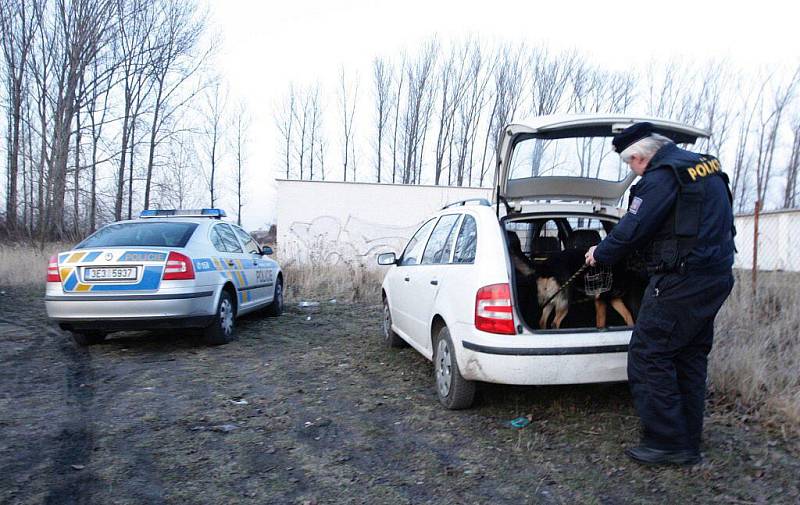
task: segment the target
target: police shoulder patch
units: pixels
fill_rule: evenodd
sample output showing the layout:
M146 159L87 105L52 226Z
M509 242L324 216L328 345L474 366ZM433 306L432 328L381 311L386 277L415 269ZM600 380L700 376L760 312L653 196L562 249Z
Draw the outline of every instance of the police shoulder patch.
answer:
M642 199L638 197L634 197L631 202L627 211L633 214L637 214L639 209L642 202Z

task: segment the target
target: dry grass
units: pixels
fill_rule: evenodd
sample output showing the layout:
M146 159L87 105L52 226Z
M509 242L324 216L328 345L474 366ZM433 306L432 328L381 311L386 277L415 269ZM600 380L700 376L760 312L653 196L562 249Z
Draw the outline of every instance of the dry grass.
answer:
M739 275L733 292L717 318L716 335L709 370L711 389L719 400L767 423L781 425L794 430L800 429L800 310L800 273L763 273L759 278L759 290L756 304L752 302L750 275ZM296 302L300 300L379 303L381 282L385 271L375 266L365 266L357 262L339 262L335 264L317 261L301 263L293 259L278 257L284 271L289 302ZM42 251L26 245L0 245L0 286L11 286L43 284L47 262L51 254L69 247L63 244L50 244Z
M341 302L357 302L380 303L380 290L384 272L377 267L368 267L355 262L348 262L331 265L316 263L301 263L290 260L281 263L285 277L286 295L290 301L308 300L321 301L335 299Z
M730 402L750 415L775 424L789 424L800 430L800 313L797 309L800 301L800 273L763 273L759 276L757 296L753 302L749 272L737 276L737 284L717 319L714 349L711 356L709 373L713 391L723 396L723 401Z
M50 257L60 251L68 250L72 245L57 243L47 243L43 250L24 244L0 244L0 286L7 286L44 285L46 277L47 264Z

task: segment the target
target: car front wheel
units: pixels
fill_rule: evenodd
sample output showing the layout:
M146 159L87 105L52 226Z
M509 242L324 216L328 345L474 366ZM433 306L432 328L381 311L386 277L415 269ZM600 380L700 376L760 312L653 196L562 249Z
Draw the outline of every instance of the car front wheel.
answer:
M388 300L384 297L383 310L383 323L382 327L383 337L383 341L386 346L392 348L399 348L404 347L408 344L392 329L392 318Z
M228 343L236 339L235 315L235 311L232 297L228 291L222 291L216 312L212 324L204 329L204 337L207 343L214 345L220 345Z
M281 315L283 311L284 307L283 282L281 278L277 279L275 286L273 301L267 306L266 312L268 316L272 317L276 317Z
M438 399L447 408L453 410L468 408L472 405L475 393L475 382L466 380L461 376L456 359L448 327L443 327L437 336L434 356L435 376L435 383Z

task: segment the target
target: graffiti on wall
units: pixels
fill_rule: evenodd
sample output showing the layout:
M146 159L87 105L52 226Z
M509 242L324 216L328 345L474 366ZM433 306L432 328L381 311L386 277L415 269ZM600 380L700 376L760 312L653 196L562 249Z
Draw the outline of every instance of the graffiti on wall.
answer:
M323 262L327 264L336 264L341 262L354 261L364 264L374 263L376 255L383 252L394 252L398 254L419 225L401 226L379 223L349 215L343 220L333 216L320 216L308 222L292 222L287 230L279 230L281 247L285 255L300 261Z

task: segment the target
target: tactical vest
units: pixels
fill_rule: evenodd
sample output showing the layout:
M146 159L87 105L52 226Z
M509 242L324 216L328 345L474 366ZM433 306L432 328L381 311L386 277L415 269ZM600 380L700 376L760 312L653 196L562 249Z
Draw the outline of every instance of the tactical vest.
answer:
M648 256L648 270L652 273L679 271L685 269L685 261L697 242L703 214L702 210L708 181L715 176L721 177L725 183L729 200L732 206L733 200L729 178L721 169L720 163L714 156L702 155L698 164L687 166L670 165L679 184L676 202L668 217L666 225L667 235L662 235L652 243ZM733 238L737 232L732 224L731 234L717 243L705 242L704 245L719 245Z

